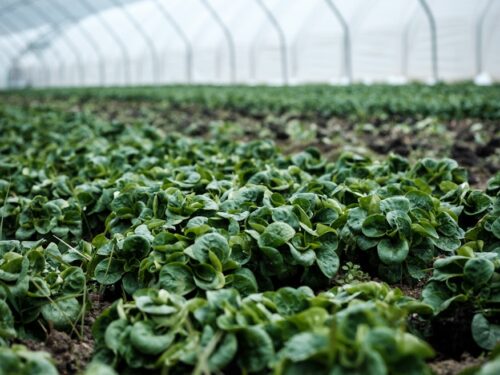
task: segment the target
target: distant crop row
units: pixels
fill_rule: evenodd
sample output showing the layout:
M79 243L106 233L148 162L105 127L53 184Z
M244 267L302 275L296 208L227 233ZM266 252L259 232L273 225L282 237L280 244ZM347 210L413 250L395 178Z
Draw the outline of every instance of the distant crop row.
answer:
M443 119L460 119L464 118L485 119L500 119L500 86L482 87L465 83L461 84L427 86L418 84L399 86L376 85L372 86L357 85L347 86L333 86L317 85L290 87L248 86L179 86L157 87L111 88L81 88L16 91L25 96L79 100L96 99L139 100L157 100L164 101L171 107L188 109L193 106L206 110L230 110L254 116L264 116L269 114L294 113L300 116L310 116L326 118L333 116L352 119L419 119L431 116Z

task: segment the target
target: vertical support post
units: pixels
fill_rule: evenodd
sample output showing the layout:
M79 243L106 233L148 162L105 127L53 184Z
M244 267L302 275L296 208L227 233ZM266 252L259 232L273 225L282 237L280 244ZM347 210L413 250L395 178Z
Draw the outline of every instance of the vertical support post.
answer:
M297 77L299 70L299 50L298 46L299 44L300 36L307 25L308 17L303 21L301 26L297 32L294 38L291 42L290 50L291 56L291 75L292 79L297 78Z
M105 81L105 62L104 55L97 42L94 38L91 33L90 33L84 28L80 25L80 20L75 17L71 12L67 10L65 6L57 7L63 15L67 18L71 20L71 21L80 31L83 36L89 43L93 49L99 60L99 79L100 85L104 85Z
M95 16L97 20L100 24L107 32L115 42L118 46L121 51L123 59L125 65L124 74L124 83L129 85L131 81L130 74L130 57L128 54L127 48L116 32L114 30L108 23L105 18L101 16L100 12L94 8L88 0L80 0L81 2L92 15Z
M344 69L344 73L348 80L348 83L352 83L353 79L352 66L351 38L349 26L345 18L332 0L325 0L329 8L335 17L339 22L343 32L343 37L344 63L343 61Z
M41 68L45 71L46 78L45 83L48 86L50 83L50 70L48 66L42 57L34 51L30 51L27 47L29 43L23 46L23 41L17 39L17 35L15 33L11 33L9 29L4 25L2 25L7 34L12 39L17 41L13 44L17 45L20 52L19 57L26 53L31 53L39 63Z
M216 11L209 2L208 0L201 0L201 1L212 17L222 30L228 44L229 58L230 62L231 82L234 83L236 79L236 59L235 44L234 39L229 29L222 19Z
M406 22L403 30L402 47L402 51L401 72L403 77L408 77L408 70L409 72L408 66L410 46L410 32L413 25L414 25L416 12L418 8L414 8L409 18Z
M85 73L82 56L78 48L72 42L69 38L68 39L63 31L61 34L61 39L71 51L75 57L78 68L80 84L83 85L85 81ZM42 7L36 6L38 13L47 23L51 24L55 31L59 29L57 24ZM35 7L36 2L32 2L32 6Z
M431 9L428 4L426 0L419 0L420 3L424 11L429 22L431 37L431 50L432 66L432 70L433 79L436 83L439 79L438 68L438 57L437 34L437 30L436 21Z
M280 43L281 59L281 66L283 81L284 85L288 85L289 81L288 72L288 55L286 38L283 30L281 26L270 9L264 4L263 0L257 0L257 3L263 11L268 19L271 23L275 29L278 35Z
M185 55L186 73L186 78L188 83L192 83L193 73L193 48L191 43L189 39L186 34L169 11L165 10L167 9L161 5L160 0L154 1L154 2L160 12L164 17L170 24L182 40L185 46L186 56Z
M142 26L131 14L126 8L120 0L111 0L115 5L120 8L122 12L135 29L141 36L144 40L148 48L151 55L153 68L153 79L156 84L159 79L159 74L158 55L154 43L152 39L145 31Z
M12 39L10 36L10 31L2 25L7 32L7 39L9 43L13 46L12 50L19 50L19 53L15 54L10 57L6 55L8 63L10 63L10 67L8 67L7 76L7 80L6 85L7 87L11 87L10 82L11 84L11 80L10 71L11 67L15 67L17 64L17 60L25 53L25 49L22 45L18 45L16 42L12 43Z
M65 67L64 60L56 49L52 49L52 53L53 53L56 59L59 63L59 77L63 77L65 71ZM52 33L55 33L53 32L58 30L52 30ZM43 39L43 36L42 37Z
M0 88L4 87L4 88L8 89L10 87L9 84L9 80L8 67L12 64L14 63L15 58L13 55L12 57L7 54L3 54L2 52L2 57L5 59L6 63L7 70L6 71L5 81L3 80L3 76L0 75ZM5 82L5 87L4 85Z
M476 49L476 75L480 75L483 71L484 67L483 66L483 29L484 21L493 2L493 0L488 0L488 1L477 19L475 28L476 30L476 44L475 42Z

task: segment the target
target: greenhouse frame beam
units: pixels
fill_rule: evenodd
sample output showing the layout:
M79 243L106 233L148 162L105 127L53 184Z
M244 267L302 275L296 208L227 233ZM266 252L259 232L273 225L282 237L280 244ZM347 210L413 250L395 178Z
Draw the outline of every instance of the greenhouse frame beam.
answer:
M159 79L159 73L158 54L155 47L154 42L147 33L142 26L132 15L127 9L125 5L119 0L111 0L111 2L121 9L122 12L138 33L139 33L146 43L152 58L153 72L153 80L156 84Z
M4 29L7 33L8 34L3 36L6 40L10 44L14 46L13 48L14 50L19 49L19 51L17 54L9 55L5 54L5 55L7 59L7 64L8 64L12 67L13 67L17 64L17 60L24 54L25 49L26 48L21 45L17 46L17 42L13 42L10 30L4 26L5 25L0 24ZM8 65L7 72L7 76L6 87L8 88L12 86L10 84L11 80L9 66L9 65Z
M213 19L219 26L222 30L228 45L229 57L230 61L231 83L234 83L236 80L236 51L234 39L232 34L229 28L224 22L213 6L209 2L209 0L200 0L208 11Z
M275 29L278 35L280 43L281 63L281 67L283 79L283 83L287 86L289 82L288 71L288 56L287 43L284 31L274 15L271 9L266 6L263 0L256 0L257 3L263 11L268 19Z
M50 34L55 35L53 34L57 34L58 30L51 26L51 32L44 35L38 38L38 40L42 40L44 38L48 39L47 42L47 46L46 48L52 52L59 64L59 69L60 69L59 73L60 77L63 77L66 70L65 67L64 59L60 55L58 50L54 48L47 48L48 47L50 47L53 38L50 38ZM26 5L30 2L33 0L25 0L27 1L23 4ZM49 38L46 37L49 36Z
M348 80L348 83L352 83L353 79L352 67L351 36L350 29L348 24L345 18L340 11L336 5L333 0L325 0L329 8L335 17L338 21L343 31L343 41L344 59L343 63L344 67L344 73Z
M81 25L80 21L72 15L70 11L64 6L57 7L61 13L72 22L72 24L76 27L91 46L97 56L99 60L99 81L100 85L104 85L105 81L105 61L103 52L99 46L99 45L92 35Z
M418 0L427 17L429 24L431 36L431 50L432 68L432 72L433 79L436 83L439 79L438 64L438 57L437 34L437 27L435 18L433 13L429 5L426 0Z
M72 39L67 38L65 32L61 32L60 35L61 39L71 51L75 57L78 68L78 73L81 86L85 81L85 70L82 61L83 61L82 56L79 51L77 47L71 40ZM58 24L40 7L36 6L38 13L46 22L52 26L54 30L59 30ZM32 6L35 6L36 2L33 2Z
M483 34L484 22L488 13L489 9L493 3L493 0L488 0L485 6L481 12L476 22L475 29L476 27L476 44L475 42L476 50L476 75L480 75L483 71L484 67L483 66Z
M401 66L402 76L408 77L408 73L409 51L410 41L409 43L411 29L415 22L415 18L418 8L418 7L413 9L405 25L403 30L402 51L402 57Z
M29 48L29 42L25 44L22 40L17 40L18 37L16 33L11 32L7 26L3 25L3 26L7 33L7 37L12 41L14 39L17 41L13 44L18 44L19 52L18 56L13 56L12 63L27 53L31 53L35 58L38 62L40 66L46 73L46 85L48 86L50 83L50 71L48 66L42 57L33 50Z
M97 10L92 6L90 1L86 0L80 0L91 14L96 17L96 18L99 23L107 32L116 43L121 51L125 65L124 74L124 80L125 84L131 84L130 69L130 57L128 53L127 49L124 43L107 21L106 18L101 16L101 11Z
M188 83L191 83L193 78L193 49L192 44L187 35L176 20L168 10L162 5L160 0L154 0L154 2L160 12L173 28L174 30L182 40L185 46L186 56L185 55L186 73L186 78Z

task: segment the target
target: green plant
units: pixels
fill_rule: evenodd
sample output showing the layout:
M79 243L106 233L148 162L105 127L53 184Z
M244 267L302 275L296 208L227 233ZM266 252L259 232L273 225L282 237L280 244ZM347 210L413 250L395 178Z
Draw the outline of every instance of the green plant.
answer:
M313 369L318 373L330 373L345 374L355 370L375 373L400 372L409 367L419 374L430 373L423 360L433 355L432 349L416 337L404 332L406 315L411 312L429 313L429 307L403 295L399 290L392 290L386 285L371 282L337 288L315 296L309 288L285 288L241 298L235 288L207 292L207 297L188 299L160 290L145 289L135 292L133 302L126 303L119 301L105 311L95 323L94 332L97 342L97 359L111 363L117 368L151 368L198 373L225 371L245 371L251 373L273 373L283 374L302 369Z
M58 373L48 353L39 351L39 352L30 351L25 347L21 345L13 345L12 348L0 347L0 374L3 375L17 374L24 375L35 375L39 374L50 375L57 375Z
M337 275L335 278L335 283L341 285L354 283L367 281L371 278L369 275L362 271L360 266L351 262L346 262L341 268L342 273Z
M454 309L464 308L472 310L474 314L471 322L467 322L471 327L472 336L475 342L483 349L490 350L500 341L500 326L497 321L498 311L498 303L500 296L500 258L497 252L481 252L482 242L469 242L459 249L455 255L439 259L435 262L433 274L422 293L423 301L433 307L435 315L439 315Z

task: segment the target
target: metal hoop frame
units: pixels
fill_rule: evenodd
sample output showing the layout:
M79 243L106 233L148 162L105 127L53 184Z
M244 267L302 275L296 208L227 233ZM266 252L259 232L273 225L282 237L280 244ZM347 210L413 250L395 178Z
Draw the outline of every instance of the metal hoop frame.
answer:
M75 57L78 68L79 80L82 86L85 82L85 70L83 64L83 59L81 54L77 46L72 42L70 38L68 38L64 32L60 32L61 40L70 50ZM43 10L43 8L36 6L38 10L38 14L49 24L55 29L60 28L56 21L51 18L48 13ZM37 2L33 2L33 7L35 3Z
M325 0L329 8L335 17L338 21L343 31L343 48L344 52L343 54L344 58L343 62L344 70L344 74L347 78L349 83L351 83L353 78L352 71L351 43L351 35L349 26L345 18L340 11L336 5L332 0Z
M488 1L482 10L476 22L475 28L476 30L476 42L475 44L476 48L475 52L476 58L476 75L482 74L484 69L483 54L483 34L484 22L488 14L489 8L490 10L492 3L493 5L493 0L488 0Z
M105 60L103 52L99 46L99 45L92 35L82 26L80 20L76 18L64 6L58 7L58 8L65 18L69 19L72 23L80 32L90 45L99 59L99 77L100 85L104 85L106 81L105 76Z
M188 83L191 83L193 78L193 49L192 44L187 35L169 11L161 4L160 0L154 0L154 4L163 16L172 27L177 34L182 40L185 46L186 54L185 58L186 70L186 78Z
M106 65L105 51L97 38L82 23L82 19L63 3L57 9L65 20L61 21L35 0L19 0L10 3L0 8L2 15L28 4L37 10L33 15L52 27L53 31L68 48L75 58L79 84L84 85L87 79L82 53L77 43L65 33L64 26L71 25L83 36L98 58L99 70L99 84L104 85L108 83ZM46 48L54 57L60 68L60 78L67 67L64 57L56 48L47 48L52 44L51 35L43 32L30 41L19 38L18 31L20 26L13 23L12 18L4 18L2 26L6 31L6 43L13 44L17 52L13 54L3 53L3 58L13 66L26 54L33 54L41 71L34 70L32 78L39 85L50 85L53 79L47 55L36 52ZM417 10L422 9L429 24L430 35L431 73L434 83L440 80L439 62L438 25L430 0L419 0L414 3L419 5L412 12L403 29L402 42L401 71L404 76L408 76L408 64L410 49L409 39ZM300 31L295 35L290 48L285 32L274 10L266 4L266 0L255 0L255 3L265 15L265 22L269 22L278 36L279 44L282 81L285 85L289 84L290 77L297 74L298 67L296 46ZM349 83L353 83L352 27L334 0L325 0L329 9L342 29L342 70ZM177 20L162 0L150 1L181 40L185 48L185 78L188 83L193 82L193 73L194 47L185 29ZM80 4L85 8L89 15L95 16L96 20L111 37L120 50L124 64L124 83L131 83L131 68L132 62L126 42L101 15L101 10L93 4L91 0L81 0ZM230 83L236 83L238 70L235 38L233 32L210 0L199 0L223 33L229 55ZM127 7L123 0L110 0L122 13L144 41L152 60L154 83L160 79L160 62L154 39ZM475 20L475 72L477 76L484 72L484 34L485 22L495 1L485 0ZM255 55L256 45L255 39L250 48L250 76L255 79ZM217 50L216 72L221 72L221 50ZM289 49L293 52L291 57Z
M435 18L431 8L426 0L418 0L427 17L429 24L431 36L431 48L432 70L432 76L434 81L436 82L439 80L438 61L438 55L437 32L437 27Z
M153 72L153 80L158 83L159 79L159 63L158 54L155 47L153 39L147 34L142 26L132 15L120 0L111 0L113 4L120 8L122 12L135 29L141 36L145 42L147 46L152 58Z
M286 86L289 84L288 61L288 51L286 37L284 32L280 24L277 20L274 14L270 8L266 6L263 0L255 0L264 13L269 21L275 29L278 35L280 44L281 63L282 77L283 82Z
M236 81L236 51L234 39L232 33L215 9L208 0L200 0L205 7L207 9L211 16L221 29L227 42L228 46L230 66L230 78L232 84ZM216 71L218 68L216 65Z

